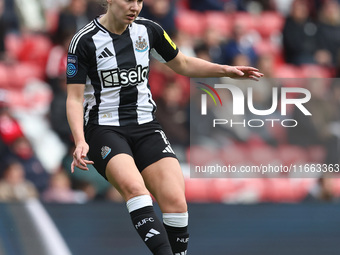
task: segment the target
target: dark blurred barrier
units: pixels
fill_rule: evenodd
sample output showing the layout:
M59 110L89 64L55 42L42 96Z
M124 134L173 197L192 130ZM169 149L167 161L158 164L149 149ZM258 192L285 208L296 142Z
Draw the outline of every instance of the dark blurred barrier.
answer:
M340 250L340 204L317 204L307 203L305 204L267 204L245 205L203 204L190 204L190 254L201 255L205 254L218 255L338 255ZM91 255L95 254L106 255L137 255L149 254L139 237L135 232L131 223L124 204L116 204L104 202L97 202L83 205L60 205L44 204L45 207L63 236L73 255ZM0 204L0 254L9 255L30 254L22 249L26 246L22 242L23 225L18 224L19 219L15 218L21 214L12 212L18 210L18 206ZM34 233L31 233L32 245L34 242Z

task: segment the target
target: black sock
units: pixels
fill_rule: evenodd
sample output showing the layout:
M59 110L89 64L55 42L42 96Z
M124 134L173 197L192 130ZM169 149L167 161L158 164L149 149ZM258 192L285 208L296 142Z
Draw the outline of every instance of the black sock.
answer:
M154 255L172 255L171 247L169 243L168 237L165 229L163 225L159 220L156 215L152 206L147 206L130 212L131 218L135 228L145 243Z
M167 232L169 241L174 255L185 255L187 251L189 236L187 229L187 227L174 227L164 224L164 226Z

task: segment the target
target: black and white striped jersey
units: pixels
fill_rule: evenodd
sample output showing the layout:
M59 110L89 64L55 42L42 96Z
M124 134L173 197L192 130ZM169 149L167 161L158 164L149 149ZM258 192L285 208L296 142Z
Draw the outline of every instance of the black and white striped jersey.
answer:
M69 47L67 63L67 84L85 84L84 101L84 116L85 124L90 123L104 125L122 126L147 123L153 120L156 106L153 100L148 82L150 54L163 63L172 60L178 53L178 49L163 29L157 24L152 21L138 17L121 35L114 34L110 32L99 23L99 18L96 18L76 33L70 43Z

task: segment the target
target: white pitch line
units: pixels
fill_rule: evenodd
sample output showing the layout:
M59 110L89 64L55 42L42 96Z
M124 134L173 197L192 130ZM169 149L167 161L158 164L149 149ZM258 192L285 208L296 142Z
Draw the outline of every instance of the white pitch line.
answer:
M52 255L72 255L72 254L60 233L52 220L42 205L39 200L33 199L24 203L26 208L37 228L37 230L40 234L44 245L47 251L47 254Z

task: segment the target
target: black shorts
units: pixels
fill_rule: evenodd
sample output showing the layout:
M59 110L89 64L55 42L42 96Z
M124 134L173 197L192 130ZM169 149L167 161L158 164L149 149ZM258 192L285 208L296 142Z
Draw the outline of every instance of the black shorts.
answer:
M160 124L155 119L154 121L140 125L130 126L111 126L88 124L85 129L85 139L89 146L88 158L94 162L94 166L99 173L106 179L107 179L105 172L106 166L110 159L116 155L122 153L130 155L134 158L135 163L140 172L148 166L162 158L169 157L177 158L172 149L170 144L163 131Z

